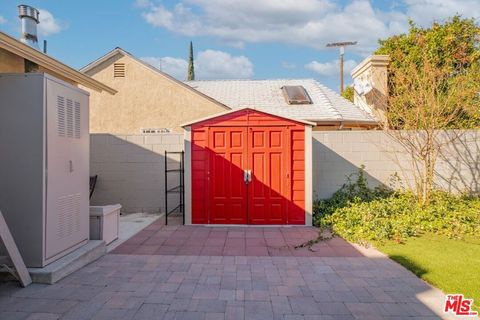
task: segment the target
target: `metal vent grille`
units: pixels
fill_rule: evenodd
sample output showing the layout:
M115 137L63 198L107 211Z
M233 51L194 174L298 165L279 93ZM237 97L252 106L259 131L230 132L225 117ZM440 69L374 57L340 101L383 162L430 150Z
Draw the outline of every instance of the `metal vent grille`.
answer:
M80 231L80 194L79 193L60 197L57 201L58 211L57 236L59 240L68 237L74 233Z
M66 114L65 109L65 98L60 96L57 96L57 131L59 136L61 137L65 137L65 118Z
M81 135L81 120L80 103L76 101L74 103L75 127L75 137L76 139L80 139Z
M80 139L81 137L81 107L79 102L66 99L61 96L57 96L57 129L59 137L64 137Z
M125 64L123 63L114 63L114 78L124 78L126 73Z
M67 137L69 138L73 138L74 132L74 117L73 102L71 99L67 99L66 102L66 112L67 118L66 116L67 128Z

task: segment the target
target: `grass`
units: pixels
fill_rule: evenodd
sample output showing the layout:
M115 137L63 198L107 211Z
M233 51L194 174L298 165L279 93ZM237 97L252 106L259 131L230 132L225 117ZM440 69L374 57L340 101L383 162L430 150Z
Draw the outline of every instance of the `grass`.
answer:
M456 240L440 235L428 234L420 237L407 239L405 243L401 244L390 243L381 245L376 245L378 249L389 255L390 258L398 262L424 280L446 293L462 293L465 297L474 299L474 308L480 312L480 238L471 238L463 240Z

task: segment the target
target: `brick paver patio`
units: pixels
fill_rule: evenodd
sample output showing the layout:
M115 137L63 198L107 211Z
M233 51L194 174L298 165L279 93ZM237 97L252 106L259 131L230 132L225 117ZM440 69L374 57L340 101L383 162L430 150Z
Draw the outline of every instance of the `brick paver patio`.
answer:
M347 258L291 257L255 257L140 255L117 255L109 254L51 286L34 284L22 290L15 282L0 284L0 319L113 319L190 319L194 320L233 319L256 319L260 320L277 319L293 320L300 319L434 319L438 317L417 298L424 292L434 298L443 300L443 296L397 264L387 259L375 259L364 257Z
M113 252L118 254L159 255L190 255L213 256L304 256L331 257L358 257L363 255L345 240L338 238L320 242L310 247L299 248L295 247L310 240L315 239L318 235L318 229L311 227L297 226L275 227L260 227L256 226L240 227L194 226L186 226L180 225L180 220L174 218L169 220L169 225L165 227L163 218L158 220L116 248Z
M354 247L340 239L319 245L312 251L301 249L297 252L289 246L309 239L317 234L314 228L221 228L169 226L163 228L159 221L140 233L116 250L116 254L109 254L52 285L33 284L23 289L14 281L0 283L0 319L69 319L120 320L135 319L250 320L387 319L438 319L440 314L444 296L442 292L426 284L401 266L379 254L375 255ZM210 247L222 247L209 255ZM248 250L249 246L263 249ZM193 247L196 251L185 251Z

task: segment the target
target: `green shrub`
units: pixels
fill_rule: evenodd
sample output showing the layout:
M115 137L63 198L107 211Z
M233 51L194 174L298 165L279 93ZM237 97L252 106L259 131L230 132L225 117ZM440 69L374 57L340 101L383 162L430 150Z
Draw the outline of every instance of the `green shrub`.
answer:
M370 189L367 181L365 177L364 166L361 166L358 173L347 176L347 180L345 184L328 199L316 200L313 204L314 218L314 225L320 226L320 221L322 217L332 214L338 209L346 207L353 203L368 202L375 199L388 197L394 192L385 187L378 187L374 189Z
M393 240L400 242L406 238L419 235L425 232L433 232L439 234L444 234L452 238L460 238L466 235L476 235L480 230L480 198L476 197L449 194L441 191L435 191L432 196L432 202L427 206L421 206L413 194L407 191L393 191L385 187L372 189L368 187L362 167L357 175L356 181L349 177L347 183L328 200L319 200L314 202L314 221L317 226L330 228L333 232L348 240L360 243L365 243L377 241Z

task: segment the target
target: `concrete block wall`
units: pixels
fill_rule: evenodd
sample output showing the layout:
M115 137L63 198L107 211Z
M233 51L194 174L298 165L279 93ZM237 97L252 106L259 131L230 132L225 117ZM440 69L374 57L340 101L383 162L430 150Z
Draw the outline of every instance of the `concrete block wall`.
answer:
M164 166L165 158L164 151L182 151L184 147L183 140L183 134L116 135L104 134L91 134L91 148L90 175L99 175L96 187L91 200L92 205L101 205L119 203L123 206L122 212L164 212L165 189ZM177 172L169 174L168 187L173 187L179 184L179 176ZM168 160L168 168L174 168L179 167L179 155L171 155ZM178 194L170 194L169 199L169 207L173 209L178 203Z
M347 176L357 172L360 167L364 164L367 179L372 187L381 184L398 188L398 184L392 185L392 176L397 173L400 178L403 186L412 188L414 184L414 178L411 157L396 140L384 132L380 131L314 131L312 135L313 141L313 189L315 198L328 198L346 182ZM444 149L438 157L435 181L437 187L453 192L469 191L474 192L480 192L480 131L470 131L462 134L455 142Z
M91 203L97 205L120 203L123 207L123 212L164 212L164 151L183 151L183 134L128 135L91 134L91 175L97 174L99 178ZM359 167L365 165L366 176L371 186L382 184L391 185L392 174L397 173L406 188L414 185L410 156L405 152L404 148L391 137L381 131L314 131L312 135L313 185L314 198L328 198L344 184L348 175L358 172ZM438 158L436 174L436 183L438 187L454 192L468 191L480 192L480 131L471 131L464 134L453 144L446 148ZM179 178L177 174L171 174L168 183L169 187L177 186ZM174 208L178 203L178 194L172 194L168 201ZM178 157L174 155L169 161L169 167L179 166Z

